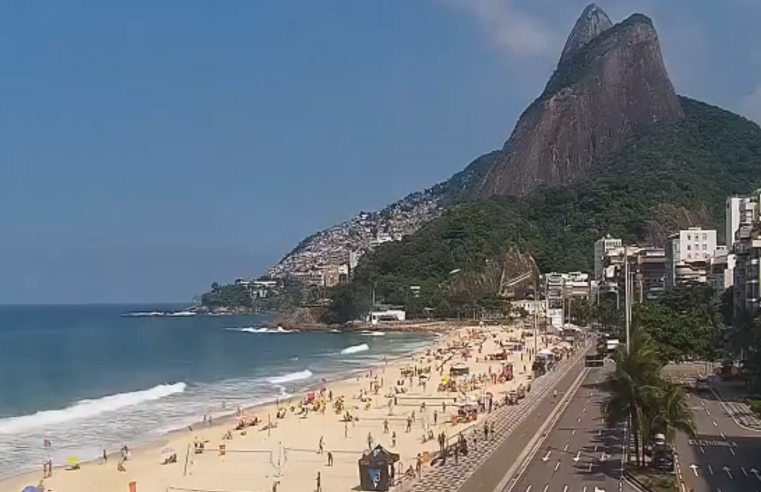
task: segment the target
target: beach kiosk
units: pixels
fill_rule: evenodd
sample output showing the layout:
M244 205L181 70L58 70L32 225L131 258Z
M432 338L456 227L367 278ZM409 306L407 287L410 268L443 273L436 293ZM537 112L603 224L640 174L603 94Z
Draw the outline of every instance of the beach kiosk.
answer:
M468 376L470 374L470 370L468 366L463 363L459 362L450 367L450 377Z
M360 478L360 489L364 491L388 491L390 487L390 479L393 475L393 466L399 459L399 455L388 451L380 445L370 451L366 451L358 461Z

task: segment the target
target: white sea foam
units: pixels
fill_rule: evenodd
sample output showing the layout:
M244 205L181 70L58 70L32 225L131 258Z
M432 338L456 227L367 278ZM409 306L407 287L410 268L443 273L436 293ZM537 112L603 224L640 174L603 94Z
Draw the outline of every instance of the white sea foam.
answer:
M63 409L41 411L34 414L4 419L0 420L0 434L13 434L71 421L91 418L103 413L110 412L127 407L161 399L171 395L185 392L186 383L181 383L159 385L147 390L112 395L93 400L82 400L71 406Z
M301 371L290 373L274 377L269 378L268 381L273 384L280 384L292 382L307 379L313 376L313 374L309 369Z
M374 337L385 336L385 334L384 332L376 331L371 332L369 331L364 331L360 333L364 336L372 336Z
M351 346L343 349L339 352L343 355L352 354L362 352L369 350L369 346L366 344L359 344L361 345Z
M147 312L131 312L123 314L122 316L131 317L173 317L196 316L198 313L191 311L179 311L175 312L169 311L149 311Z
M240 328L228 328L229 331L234 331L257 334L276 333L282 334L298 332L298 330L288 330L279 326L275 329L270 329L265 327L259 328L248 327Z

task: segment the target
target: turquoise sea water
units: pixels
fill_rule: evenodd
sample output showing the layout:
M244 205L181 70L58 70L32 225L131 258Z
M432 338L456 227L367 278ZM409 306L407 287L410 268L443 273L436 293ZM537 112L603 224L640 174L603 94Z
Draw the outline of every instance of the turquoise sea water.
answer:
M56 463L73 454L85 459L98 457L101 449L117 450L124 444L137 444L155 439L169 431L199 421L206 412L219 416L234 412L235 407L267 402L318 383L321 378L336 378L382 361L384 355L402 355L423 346L430 337L422 334L336 333L308 333L268 331L261 327L261 317L155 316L159 312L179 309L175 306L26 306L0 308L0 477L39 467L39 463L50 454ZM42 446L46 439L52 443L51 450Z

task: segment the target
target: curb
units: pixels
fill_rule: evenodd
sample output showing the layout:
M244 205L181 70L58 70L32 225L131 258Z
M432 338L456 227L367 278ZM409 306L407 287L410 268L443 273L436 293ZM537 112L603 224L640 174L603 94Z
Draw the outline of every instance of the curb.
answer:
M565 395L564 399L557 403L555 407L545 420L540 428L513 464L508 470L502 480L498 483L493 492L511 491L526 469L548 435L547 430L556 424L563 412L568 406L586 377L590 371L585 366L569 388Z
M716 398L721 405L737 426L749 431L754 432L761 433L761 429L757 428L753 428L743 424L735 417L735 413L731 410L729 408L724 401L710 383L708 386L711 392Z

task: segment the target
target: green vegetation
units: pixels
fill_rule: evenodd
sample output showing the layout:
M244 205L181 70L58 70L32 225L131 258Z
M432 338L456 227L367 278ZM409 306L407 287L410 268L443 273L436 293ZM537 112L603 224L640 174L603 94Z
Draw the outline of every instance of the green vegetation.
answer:
M294 282L288 282L276 289L267 289L265 298L258 295L259 289L252 289L244 284L220 284L215 282L211 286L211 291L201 295L201 305L211 309L225 308L240 309L256 312L281 311L296 307L306 300L305 293L302 285Z
M657 345L647 333L639 328L632 333L630 352L623 347L615 355L616 370L607 382L611 394L603 404L603 413L607 426L615 427L628 422L632 433L637 465L641 463L645 445L650 442L656 433L663 433L670 442L678 431L692 432L693 428L691 411L687 403L685 394L680 387L662 378L661 373L662 365L659 360Z
M676 124L658 126L634 139L621 152L595 163L593 175L586 180L569 186L538 189L521 200L497 199L474 203L462 203L400 242L385 244L360 261L351 284L334 290L331 294L334 303L326 315L332 322L344 322L367 310L374 287L377 298L388 303L406 306L411 316L423 316L425 307L433 309L433 316L449 316L474 312L480 300L449 289L450 272L484 272L491 262L498 261L513 247L532 254L541 271L592 271L594 241L608 233L627 242L661 243L669 232L690 225L721 228L726 196L736 193L748 193L761 182L761 129L754 123L724 110L685 98L679 98L687 118ZM494 152L483 162L469 172L479 174L494 157ZM469 182L465 175L452 189L464 190ZM421 286L419 298L410 296L409 286Z

